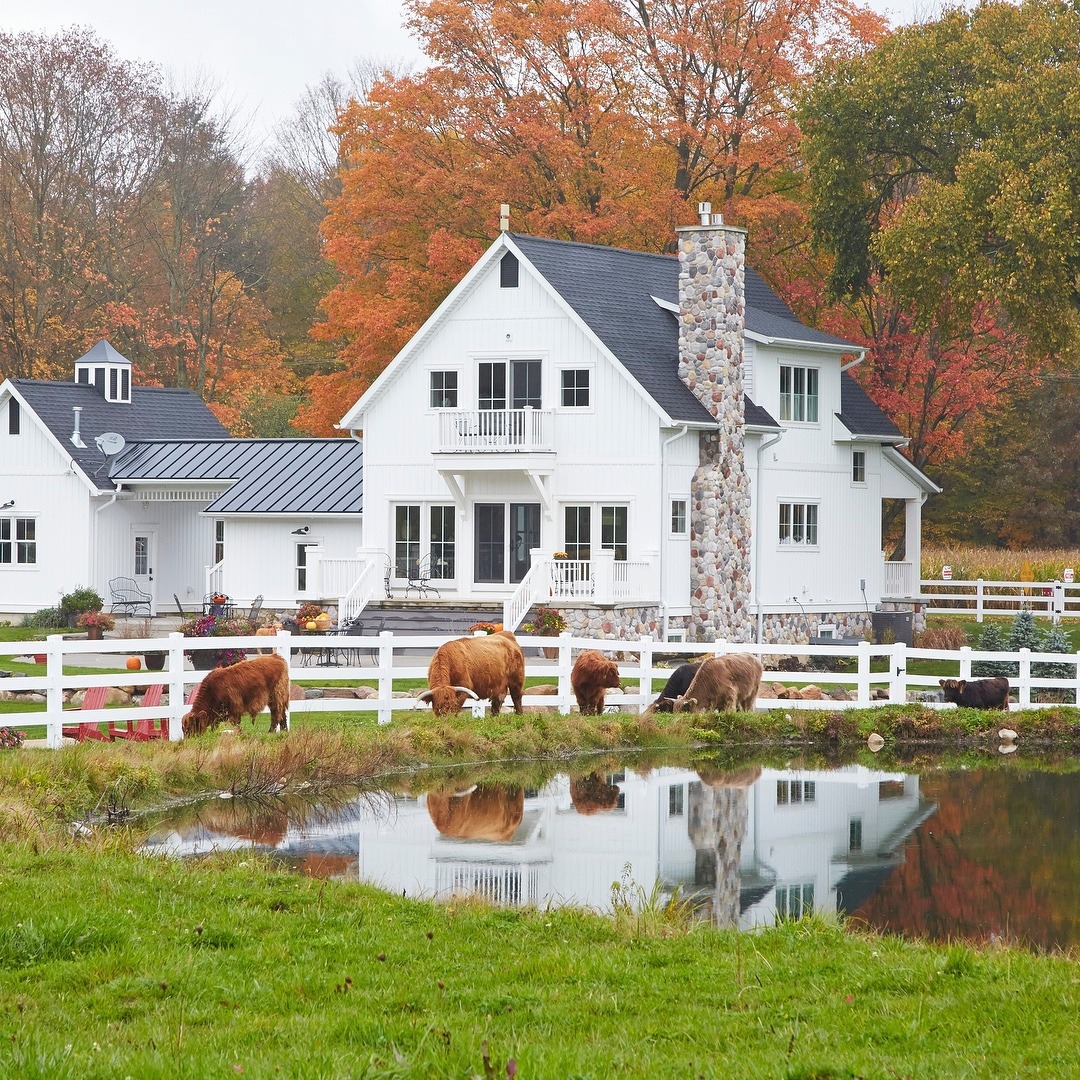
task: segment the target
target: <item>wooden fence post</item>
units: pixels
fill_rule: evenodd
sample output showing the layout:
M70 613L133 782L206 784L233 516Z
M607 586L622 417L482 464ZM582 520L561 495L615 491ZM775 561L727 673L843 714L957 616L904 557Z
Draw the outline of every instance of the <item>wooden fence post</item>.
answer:
M60 748L62 744L63 704L63 635L48 635L46 647L46 672L47 684L46 688L47 746L52 749Z
M392 717L393 679L393 655L394 636L391 631L384 630L379 633L379 656L378 689L379 702L378 713L378 725L390 724Z
M857 651L858 666L857 675L857 702L862 707L868 707L871 703L870 680L870 643L864 639L858 642Z
M182 719L186 710L185 698L183 634L171 631L168 636L169 646L167 659L169 704L168 720L170 741L179 741L182 737Z

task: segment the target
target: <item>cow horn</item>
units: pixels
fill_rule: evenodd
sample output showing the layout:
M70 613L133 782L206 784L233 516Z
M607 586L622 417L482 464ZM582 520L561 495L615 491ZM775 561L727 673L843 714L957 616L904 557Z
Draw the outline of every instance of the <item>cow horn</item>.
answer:
M419 701L426 702L430 702L433 695L433 691L429 689L419 694L417 700Z
M455 691L464 693L474 700L480 700L477 694L469 688L461 686L454 686L453 688Z

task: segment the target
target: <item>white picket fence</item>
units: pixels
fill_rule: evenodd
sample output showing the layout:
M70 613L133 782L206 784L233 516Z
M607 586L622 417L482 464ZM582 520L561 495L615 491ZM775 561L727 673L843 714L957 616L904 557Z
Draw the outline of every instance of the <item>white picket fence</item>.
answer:
M1061 618L1080 618L1080 584L1056 581L1038 582L994 581L979 578L971 580L920 579L920 600L925 606L926 613L954 615L973 612L977 622L982 623L986 615L1011 615L1023 609L1031 609L1035 614L1051 617L1056 624Z
M393 697L393 680L426 678L429 656L448 636L396 636L388 631L374 637L327 635L296 636L283 632L273 638L257 637L191 639L174 632L167 639L67 640L57 634L44 643L0 642L0 658L27 655L29 648L46 656L45 675L0 678L0 689L36 691L45 695L46 712L0 714L0 724L24 728L45 726L48 747L61 747L63 724L168 718L170 739L179 740L187 693L206 673L185 666L185 652L204 649L240 648L249 651L271 648L289 661L292 681L315 683L376 681L377 696L364 699L325 697L290 702L291 712L373 713L379 724L390 723L393 711L425 707L414 696ZM1040 707L1032 699L1033 689L1067 690L1068 703L1080 705L1080 653L983 652L965 647L957 651L910 648L903 644L773 645L716 643L705 645L656 641L647 637L617 641L580 638L565 633L556 638L521 637L526 656L526 674L558 685L555 695L524 694L524 707L554 706L565 715L574 704L570 678L575 650L600 648L617 658L625 692L607 696L607 705L621 711L640 711L653 701L676 665L692 655L748 652L760 656L766 669L763 682L799 686L814 684L838 685L856 693L852 701L759 698L758 709L839 709L905 703L913 691L939 691L938 676L917 675L907 670L912 660L947 661L956 677L970 679L972 662L981 660L1012 661L1018 665L1018 677L1009 679L1019 698L1012 708ZM170 704L152 708L119 707L97 710L63 710L64 691L97 686L145 686L158 683L166 685ZM167 651L167 664L162 672L128 671L93 674L63 674L64 665L77 667L85 654L116 653L118 668L127 657L148 651ZM777 671L769 659L780 656L855 658L856 671ZM1032 676L1033 663L1069 664L1073 675L1062 680ZM320 658L344 658L349 662L325 667L306 666L305 662ZM540 659L536 654L545 646L559 649L555 661ZM871 671L873 658L887 659L886 671ZM489 703L476 702L472 711L481 716Z

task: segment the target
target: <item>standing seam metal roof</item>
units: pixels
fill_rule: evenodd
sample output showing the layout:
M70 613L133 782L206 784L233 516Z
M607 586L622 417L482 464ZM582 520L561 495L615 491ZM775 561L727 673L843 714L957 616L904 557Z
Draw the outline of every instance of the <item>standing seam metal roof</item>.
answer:
M220 514L309 514L316 513L357 514L362 513L362 445L354 439L246 439L227 442L205 441L147 441L126 448L113 461L110 473L115 481L127 483L163 481L233 481L230 487L205 507L206 512Z

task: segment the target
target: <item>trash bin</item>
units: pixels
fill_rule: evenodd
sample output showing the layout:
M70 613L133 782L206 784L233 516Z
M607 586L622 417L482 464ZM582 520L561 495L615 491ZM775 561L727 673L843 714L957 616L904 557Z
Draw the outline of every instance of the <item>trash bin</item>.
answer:
M884 644L887 636L891 642L902 642L910 647L913 643L913 611L875 611L871 613L874 642L878 644Z

